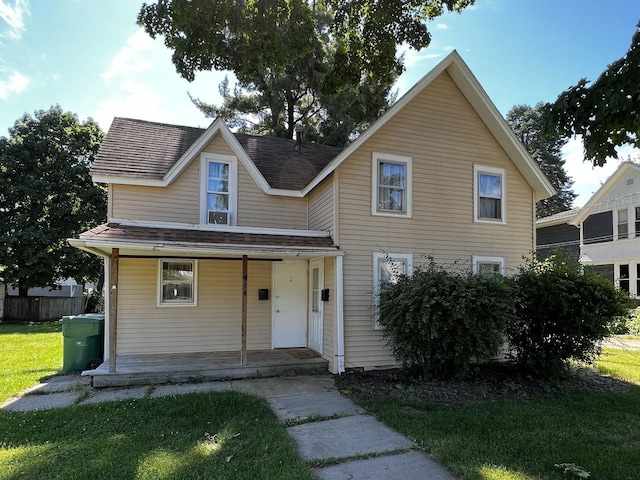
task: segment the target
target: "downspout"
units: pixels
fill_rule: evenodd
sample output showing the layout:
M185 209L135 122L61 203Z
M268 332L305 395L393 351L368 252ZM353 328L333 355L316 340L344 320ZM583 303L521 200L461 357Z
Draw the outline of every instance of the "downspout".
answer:
M336 334L335 338L336 358L336 373L340 374L345 372L344 359L344 307L343 303L344 299L343 290L343 256L336 256L336 283L335 287L336 291Z

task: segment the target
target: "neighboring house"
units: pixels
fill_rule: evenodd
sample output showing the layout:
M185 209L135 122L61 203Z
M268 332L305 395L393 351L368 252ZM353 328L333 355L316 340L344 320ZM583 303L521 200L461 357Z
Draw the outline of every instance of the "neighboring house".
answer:
M595 270L604 274L621 289L636 297L640 297L640 166L631 162L624 162L619 167L571 220L570 224L579 227L580 237L580 261L586 266L591 266Z
M266 350L302 346L326 358L330 372L339 373L349 368L380 368L396 364L373 315L374 293L381 281L425 263L429 254L438 262L467 261L477 270L504 271L517 265L534 249L535 202L554 194L552 186L522 146L459 55L453 51L345 150L308 143L297 149L293 140L232 133L220 118L205 130L116 117L92 168L93 181L108 183L108 222L69 241L74 246L105 257L108 291L105 351L111 372L118 372L118 358L141 355Z
M82 297L84 288L83 285L78 285L74 279L69 278L65 280L60 280L56 282L59 288L43 287L29 288L27 295L31 297L72 297L77 298ZM7 286L7 295L12 296L18 296L19 292L18 288L13 286Z
M569 224L580 210L576 208L549 216L541 218L536 221L536 251L541 259L546 259L553 249L562 249L569 255L579 257L580 251L580 230L575 225Z

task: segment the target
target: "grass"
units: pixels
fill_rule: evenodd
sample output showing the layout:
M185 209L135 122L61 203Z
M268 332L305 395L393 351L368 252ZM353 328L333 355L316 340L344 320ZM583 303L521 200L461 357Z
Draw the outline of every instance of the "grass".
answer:
M590 390L575 386L531 395L500 395L486 399L466 397L460 401L450 396L445 402L422 395L405 386L388 389L382 394L350 386L349 392L359 404L390 426L411 438L461 477L468 480L520 480L569 478L555 464L574 463L588 471L593 479L624 480L640 478L640 385L622 384L618 388ZM607 374L629 381L639 382L640 377L640 351L625 351L609 349L596 367Z
M154 399L145 399L78 406L48 411L22 413L0 412L0 479L7 480L22 478L53 479L172 479L313 479L307 466L297 455L294 443L263 399L233 392L215 392L204 394L192 394Z
M0 404L25 389L36 384L41 379L58 373L62 366L62 343L61 326L59 322L42 322L38 323L0 323L0 373Z
M172 479L313 479L307 464L298 457L294 443L263 399L232 392L224 392L104 403L96 405L82 405L60 409L35 412L9 412L0 410L0 480L36 479ZM2 401L37 383L39 379L56 373L62 364L62 343L59 322L38 324L0 324L0 389Z

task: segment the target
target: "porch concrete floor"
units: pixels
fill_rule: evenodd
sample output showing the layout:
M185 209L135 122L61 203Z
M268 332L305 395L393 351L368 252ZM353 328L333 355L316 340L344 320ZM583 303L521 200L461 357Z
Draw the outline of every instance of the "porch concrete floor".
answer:
M92 386L98 388L105 387L192 382L286 375L317 373L327 373L329 362L307 348L290 348L288 349L260 350L248 351L246 365L240 365L240 351L171 354L133 355L117 356L116 372L109 372L108 360L95 370L83 371L82 376L90 376Z

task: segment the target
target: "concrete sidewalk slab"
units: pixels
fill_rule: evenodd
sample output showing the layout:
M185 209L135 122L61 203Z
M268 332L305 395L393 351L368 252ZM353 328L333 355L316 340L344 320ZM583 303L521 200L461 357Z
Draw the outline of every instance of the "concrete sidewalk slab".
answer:
M304 460L317 460L335 458L345 458L362 454L390 452L396 450L412 448L414 444L409 440L370 416L360 415L294 426L287 429L298 445L299 452Z
M43 394L56 393L82 389L84 387L90 387L90 379L87 377L82 377L78 375L69 375L67 376L55 376L43 381L32 388L28 389L25 393L34 393Z
M8 411L22 412L40 410L44 410L67 407L74 405L79 395L77 392L62 392L60 393L55 393L39 395L26 395L12 399L3 405L1 409Z
M268 398L268 402L280 420L300 418L306 418L315 415L327 417L338 414L351 415L364 414L364 410L357 406L353 402L336 391L322 393L303 395L294 395Z
M314 375L310 376L276 377L260 379L234 380L232 383L232 390L267 398L295 395L301 395L322 393L335 390L335 383L333 377L328 375Z
M350 461L322 468L312 469L313 473L321 480L341 480L348 479L371 480L406 479L442 480L457 480L455 476L448 470L421 451L411 451L403 453Z
M146 396L148 391L148 387L144 386L142 387L137 387L113 390L101 390L94 393L85 400L80 403L81 405L103 403L103 402L136 399L140 399Z
M161 385L156 387L149 396L149 398L155 398L174 395L178 395L190 393L200 393L216 391L232 391L231 382L227 381L220 381L218 382L211 382L186 384Z

